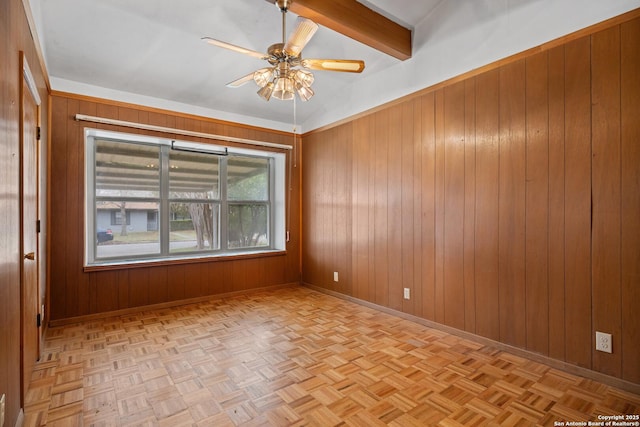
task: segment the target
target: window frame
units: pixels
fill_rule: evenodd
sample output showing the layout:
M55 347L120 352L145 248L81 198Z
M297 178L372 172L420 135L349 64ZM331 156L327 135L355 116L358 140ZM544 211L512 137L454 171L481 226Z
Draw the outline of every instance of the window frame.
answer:
M284 251L286 247L285 206L285 192L286 154L282 152L186 141L177 141L172 139L89 128L85 128L85 217L84 238L85 252L84 267L93 267L145 263L214 258L252 254L258 255ZM96 140L106 140L159 147L159 197L114 197L96 196ZM159 253L102 257L97 255L98 247L95 236L98 230L97 202L108 199L125 201L157 203ZM219 156L219 192L217 200L170 197L169 182L170 177L169 170L171 148L176 142L188 147L190 151L195 151L209 155L214 155L224 152L226 156ZM219 248L181 252L171 252L170 243L170 203L191 203L215 203L219 208ZM268 159L268 201L259 201L227 200L226 193L227 183L226 164L228 158L238 156ZM244 203L242 202L263 204L267 205L267 246L228 248L228 232L229 224L227 218L230 206Z

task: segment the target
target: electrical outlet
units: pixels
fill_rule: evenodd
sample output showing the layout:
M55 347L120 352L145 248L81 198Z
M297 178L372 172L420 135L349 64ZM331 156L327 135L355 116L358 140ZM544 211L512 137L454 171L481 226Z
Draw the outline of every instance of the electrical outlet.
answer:
M409 300L410 298L410 288L404 288L404 299Z
M5 399L5 394L2 394L1 398L0 396L0 427L2 427L4 426L5 416L5 403L6 397Z
M334 272L333 274L333 278L334 282L338 282L339 281L338 276L338 272Z
M596 331L596 350L608 353L612 353L612 335L610 334Z

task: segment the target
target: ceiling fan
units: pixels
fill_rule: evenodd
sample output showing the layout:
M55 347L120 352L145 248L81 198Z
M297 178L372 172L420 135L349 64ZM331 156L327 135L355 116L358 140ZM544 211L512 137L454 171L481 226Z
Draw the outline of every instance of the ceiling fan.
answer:
M281 11L282 17L282 43L275 43L268 48L267 53L263 53L207 37L201 39L210 44L267 61L271 65L257 70L226 85L233 88L239 87L252 80L259 86L258 95L267 101L272 97L282 100L289 100L294 99L296 92L302 101L307 101L315 94L310 85L314 82L314 74L304 69L359 73L363 71L365 66L364 61L360 60L328 59L303 59L301 54L303 49L318 29L318 25L309 19L302 17L298 17L295 29L286 40L286 14L293 0L276 0L276 4Z

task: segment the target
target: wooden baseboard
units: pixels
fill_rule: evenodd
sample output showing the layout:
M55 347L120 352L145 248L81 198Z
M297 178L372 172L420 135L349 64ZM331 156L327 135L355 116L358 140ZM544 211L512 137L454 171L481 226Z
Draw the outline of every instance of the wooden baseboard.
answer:
M310 289L345 300L395 316L465 339L498 349L548 366L574 375L597 381L616 388L640 395L640 384L633 383L625 380L571 364L520 348L509 345L465 331L461 330L383 306L303 282L302 285Z
M296 286L301 286L297 281L292 283L282 284L252 289L225 293L192 298L142 306L92 314L68 318L51 320L48 323L48 328L55 327L113 317L138 313L142 311L156 310L169 308L202 302L241 295L249 295L261 292L278 289Z

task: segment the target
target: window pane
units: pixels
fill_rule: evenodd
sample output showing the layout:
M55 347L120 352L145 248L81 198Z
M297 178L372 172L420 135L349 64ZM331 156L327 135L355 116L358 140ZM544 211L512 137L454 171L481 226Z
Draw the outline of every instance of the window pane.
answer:
M193 199L212 199L217 200L219 197L219 161L218 157L210 154L188 153L177 151L170 151L169 166L170 198Z
M155 198L159 197L160 180L159 173L159 162L160 150L158 146L152 146L113 141L97 140L96 145L95 185L96 185L96 197L124 197Z
M206 144L184 141L178 146L165 139L142 135L132 135L93 129L87 129L86 133L85 196L85 252L87 265L107 265L133 262L137 260L154 261L192 257L219 256L249 252L260 253L285 247L285 220L284 191L286 178L284 169L286 157L284 153L275 153L245 148L230 148L228 157L205 152L179 151L180 148L197 150L209 148Z
M229 156L227 166L227 196L228 200L246 201L267 201L269 196L269 159L240 156Z
M105 258L158 254L160 250L158 228L159 204L155 202L109 201L97 201L96 206L96 240L97 244L96 257ZM113 224L113 218L120 218L120 224ZM122 218L127 218L123 224Z
M235 248L263 247L269 246L268 235L268 212L267 205L263 204L233 204L229 206L229 214L228 245L230 249Z
M171 218L170 223L170 249L171 253L182 252L205 251L215 250L219 249L219 205L211 203L170 203Z

